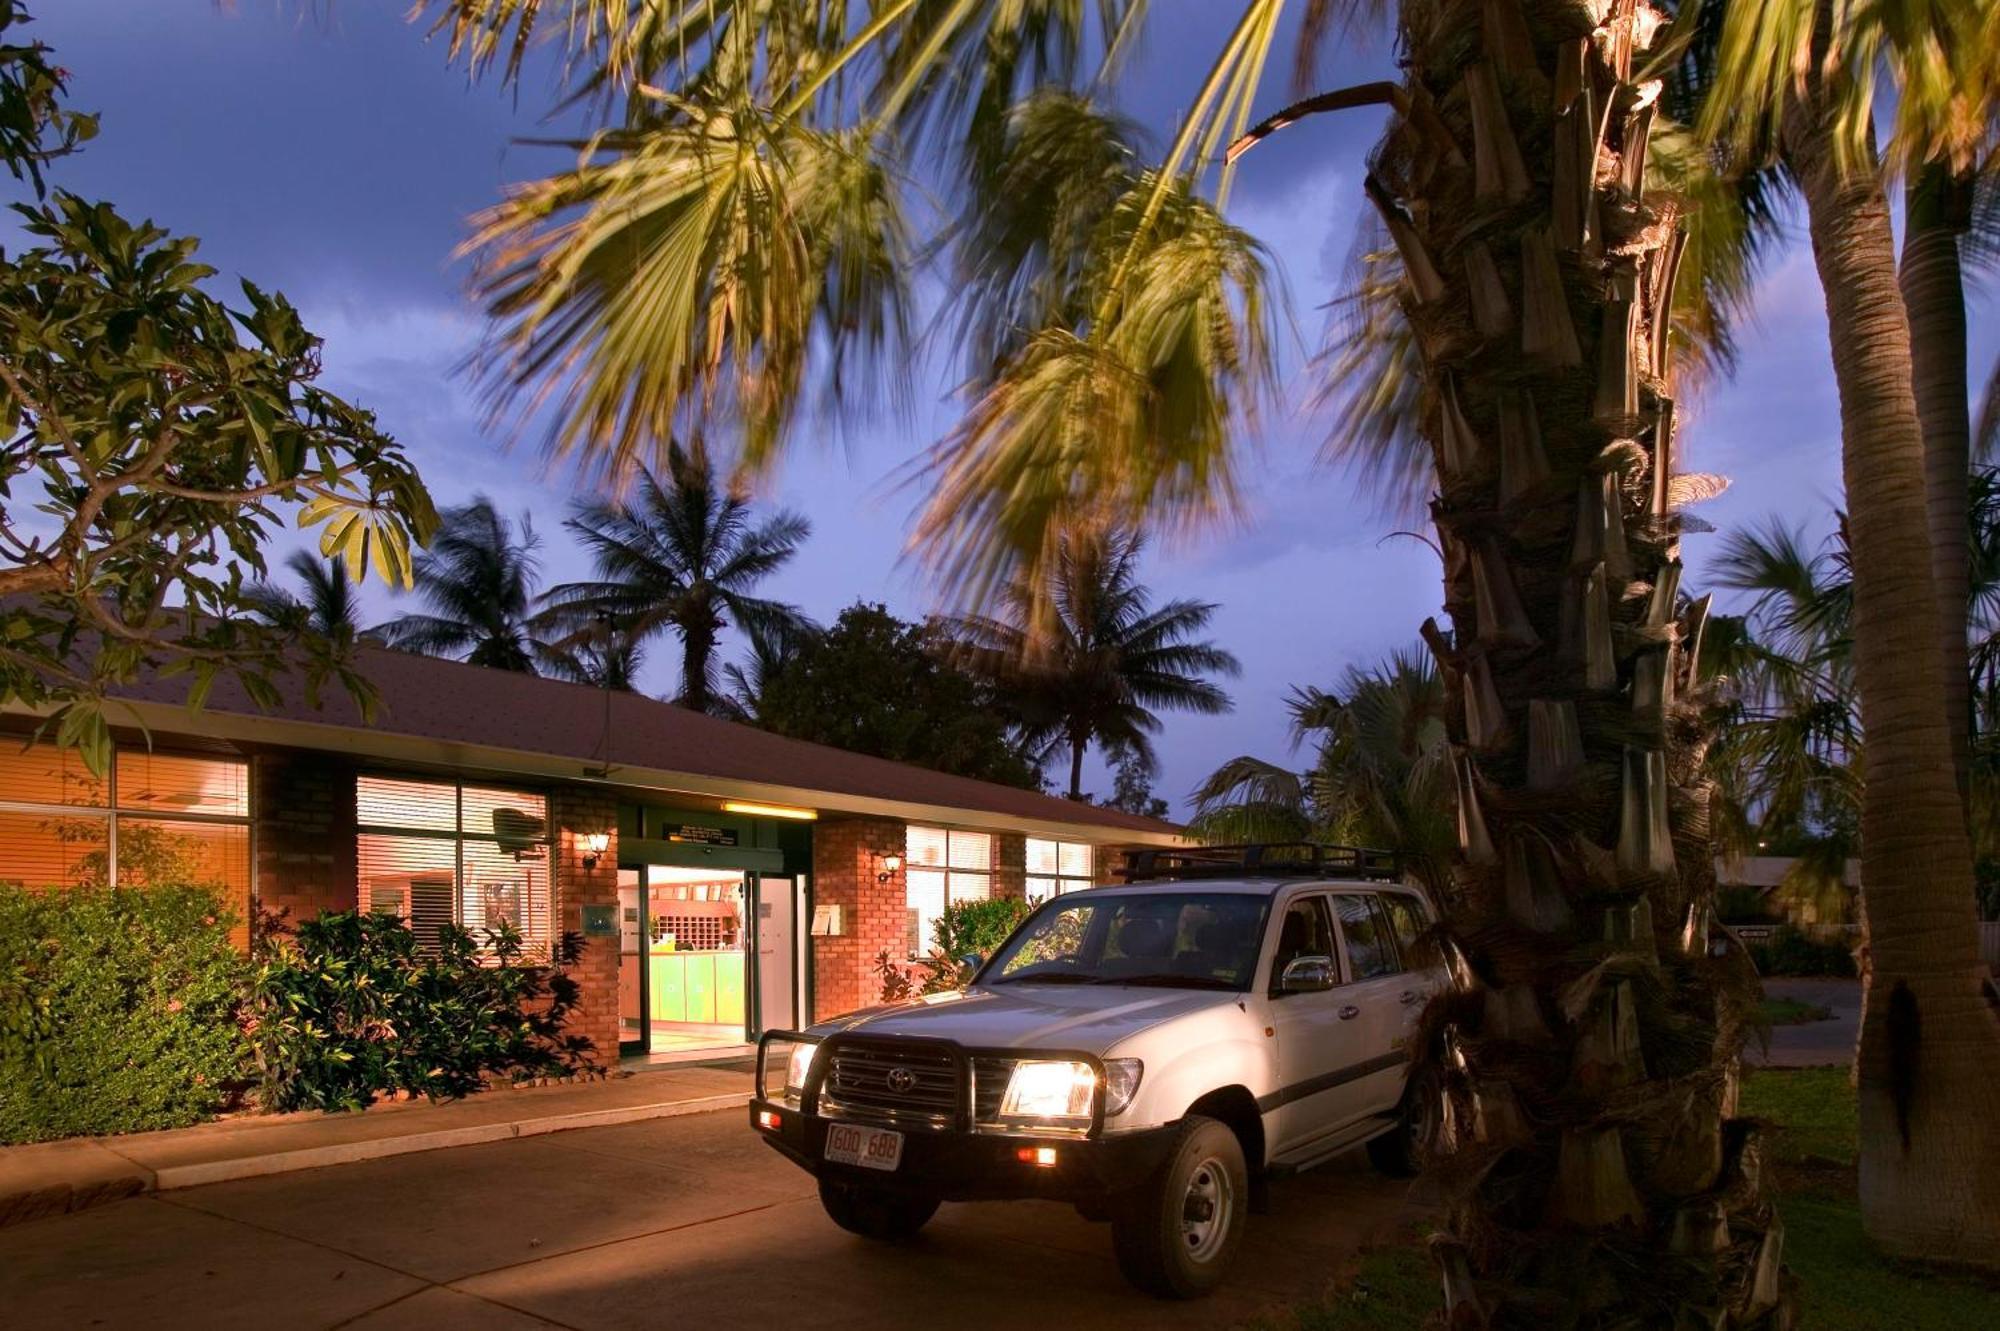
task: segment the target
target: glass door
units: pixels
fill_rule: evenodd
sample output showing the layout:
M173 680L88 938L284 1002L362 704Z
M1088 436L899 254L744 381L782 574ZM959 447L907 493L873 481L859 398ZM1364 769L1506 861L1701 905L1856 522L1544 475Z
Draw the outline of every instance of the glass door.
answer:
M644 945L645 893L640 870L622 868L618 873L619 962L618 974L620 1027L619 1040L621 1054L645 1052L645 990Z
M749 957L747 946L747 873L737 870L652 865L643 870L642 909L644 1051L652 1053L692 1052L746 1043Z

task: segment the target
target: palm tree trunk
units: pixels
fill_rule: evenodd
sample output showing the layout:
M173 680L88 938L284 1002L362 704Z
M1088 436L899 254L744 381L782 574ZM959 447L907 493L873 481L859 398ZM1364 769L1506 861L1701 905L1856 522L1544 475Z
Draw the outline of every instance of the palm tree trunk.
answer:
M2000 1264L2000 1119L1992 1115L1993 1069L2000 1064L2000 1019L1982 996L1974 926L1972 869L1964 810L1953 774L1943 666L1934 645L1942 641L1923 431L1912 384L1910 329L1898 281L1887 197L1874 171L1839 172L1831 146L1829 101L1814 74L1807 93L1786 112L1783 151L1807 203L1814 254L1826 297L1833 361L1841 403L1843 464L1854 572L1855 663L1868 771L1862 810L1863 907L1873 963L1859 1061L1861 1150L1860 1193L1866 1231L1896 1255L1988 1265Z
M1428 1009L1417 1055L1444 1090L1431 1172L1447 1205L1436 1253L1452 1326L1770 1326L1787 1315L1789 1278L1757 1173L1754 1124L1733 1120L1734 1076L1756 980L1741 952L1712 956L1708 935L1715 887L1707 817L1705 698L1688 649L1699 624L1679 593L1678 518L1669 505L1674 423L1663 313L1671 304L1682 205L1644 190L1651 113L1635 90L1629 6L1613 5L1597 37L1526 19L1517 0L1488 0L1475 38L1430 10L1410 16L1404 97L1368 185L1405 263L1405 304L1425 365L1450 637L1425 626L1446 680L1461 833L1442 941L1456 983Z
M1910 328L1914 396L1922 433L1934 576L1938 598L1946 703L1955 774L1962 802L1969 803L1972 697L1967 631L1970 595L1968 484L1971 434L1965 294L1958 240L1970 223L1970 185L1943 164L1933 163L1916 175L1906 192L1905 235L1899 279Z
M716 642L716 629L700 615L683 625L683 684L679 704L692 710L710 713L713 703L709 687L711 663Z
M1088 743L1088 736L1071 735L1070 740L1071 756L1068 798L1077 801L1082 801L1081 783L1084 759Z

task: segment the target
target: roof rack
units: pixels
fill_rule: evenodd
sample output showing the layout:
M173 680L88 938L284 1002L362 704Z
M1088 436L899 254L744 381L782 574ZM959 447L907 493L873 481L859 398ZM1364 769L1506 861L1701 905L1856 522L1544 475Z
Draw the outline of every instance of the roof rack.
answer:
M1260 876L1285 876L1393 880L1401 873L1394 853L1378 849L1301 841L1126 850L1126 863L1117 873L1126 884L1152 880Z

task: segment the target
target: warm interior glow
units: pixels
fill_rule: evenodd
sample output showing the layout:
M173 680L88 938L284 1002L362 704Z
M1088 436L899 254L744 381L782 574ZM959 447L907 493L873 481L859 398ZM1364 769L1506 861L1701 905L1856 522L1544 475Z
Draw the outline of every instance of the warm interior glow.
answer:
M744 802L726 801L721 806L727 812L755 816L763 816L802 821L815 821L818 816L815 810Z

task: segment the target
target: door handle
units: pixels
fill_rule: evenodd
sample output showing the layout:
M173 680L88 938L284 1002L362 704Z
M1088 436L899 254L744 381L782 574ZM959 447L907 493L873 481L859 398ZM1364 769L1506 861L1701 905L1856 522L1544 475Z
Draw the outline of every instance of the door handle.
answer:
M1404 991L1400 996L1400 1002L1405 1005L1413 1004L1419 1001L1422 996L1419 992L1411 990L1412 991Z
M1352 1020L1360 1015L1360 1010L1358 1006L1350 1004L1339 1008L1337 1014L1340 1020Z

